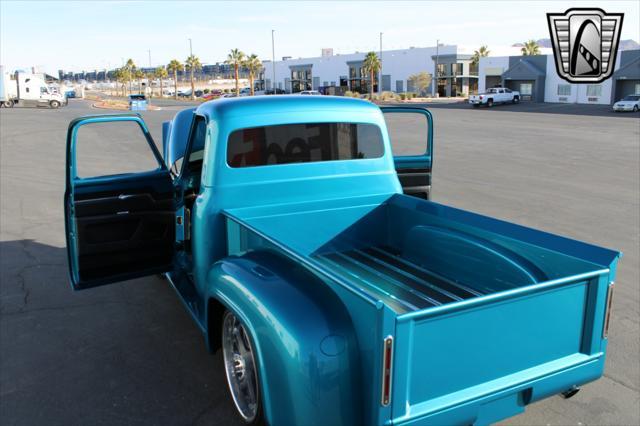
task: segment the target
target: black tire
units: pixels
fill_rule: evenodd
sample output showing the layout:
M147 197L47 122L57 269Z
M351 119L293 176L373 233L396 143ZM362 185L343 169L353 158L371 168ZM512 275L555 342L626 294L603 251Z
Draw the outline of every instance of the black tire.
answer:
M258 370L258 361L254 355L255 340L249 331L231 310L225 310L222 316L221 344L223 357L223 363L230 396L235 407L238 415L246 424L254 426L261 426L265 424L264 419ZM253 395L246 395L243 388L251 388ZM252 399L256 399L253 404L249 403Z
M488 99L487 102L487 107L490 108L493 106L493 99Z
M638 109L638 105L635 105L633 108L633 112L638 112L639 108Z
M513 104L515 104L519 103L519 97L517 96L515 96L512 101Z
M14 102L13 100L10 100L3 102L3 106L6 108L13 108L14 104Z
M60 102L55 100L51 100L49 104L52 109L56 109L60 107Z

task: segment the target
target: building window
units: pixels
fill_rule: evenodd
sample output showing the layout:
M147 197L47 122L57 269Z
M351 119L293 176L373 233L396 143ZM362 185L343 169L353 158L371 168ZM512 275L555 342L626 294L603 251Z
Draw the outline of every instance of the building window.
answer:
M587 85L587 96L590 97L600 97L602 94L602 86L600 85Z
M532 90L533 84L531 83L521 83L520 86L520 94L523 95L528 95L528 96L532 95Z
M469 74L472 75L478 75L478 63L474 63L472 61L469 65Z
M455 63L451 65L452 67L452 75L456 76L460 76L463 75L463 64L461 63Z
M640 82L639 84L635 84L635 94L640 94Z
M312 74L311 69L300 69L296 70L291 70L291 92L296 93L306 90L311 90L312 86Z
M444 76L448 75L447 70L447 68L446 70L448 64L437 64L437 75L440 76Z
M569 84L558 84L557 89L557 95L562 96L570 96L571 94L571 85Z

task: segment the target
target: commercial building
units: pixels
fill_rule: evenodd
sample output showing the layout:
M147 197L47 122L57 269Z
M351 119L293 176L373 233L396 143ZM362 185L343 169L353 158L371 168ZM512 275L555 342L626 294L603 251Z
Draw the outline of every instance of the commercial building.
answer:
M375 76L372 83L370 76L362 67L366 52L358 52L350 54L333 54L333 49L324 49L319 57L293 59L287 57L275 62L275 87L288 93L295 93L304 90L317 90L321 87L339 87L343 90L349 90L360 93L367 93L373 83L373 89L377 93L380 83L383 91L406 92L417 92L409 77L414 74L425 72L432 76L436 75L434 71L437 62L438 76L425 91L430 95L434 90L441 96L467 95L471 91L477 90L478 79L477 68L471 64L471 55L459 53L456 45L441 45L437 47L423 47L375 52L382 58L382 72ZM263 61L264 71L259 75L256 83L258 87L269 90L273 88L272 84L274 68L271 61Z
M572 84L561 78L557 73L553 55L486 57L479 60L479 81L478 86L480 93L491 87L501 86L520 91L523 101L562 103L607 104L612 103L629 94L640 93L640 50L618 51L613 76L599 84Z

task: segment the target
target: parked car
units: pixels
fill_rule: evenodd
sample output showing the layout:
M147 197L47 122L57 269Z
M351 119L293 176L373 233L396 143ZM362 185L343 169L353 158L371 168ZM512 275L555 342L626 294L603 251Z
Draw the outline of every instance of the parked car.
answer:
M323 96L262 96L247 102L242 99L206 103L181 111L163 126L162 155L139 114L77 118L69 125L64 206L70 278L73 288L79 290L164 272L212 351L220 349L230 393L239 416L247 423L264 422L271 425L486 425L523 412L526 406L554 394L574 395L580 386L603 375L613 283L620 252L585 243L429 201L433 145L433 117L428 110L416 107L380 107L363 100ZM156 170L100 177L75 176L79 166L75 148L89 132L77 132L80 127L115 122L136 122L159 165ZM386 120L403 123L418 122L408 117L418 115L424 128L400 128L413 140L424 140L423 155L393 156L391 145L407 146L402 133L387 134Z
M491 107L495 104L500 103L518 103L520 100L520 92L505 88L491 88L484 93L477 95L471 95L468 102L475 107L482 105L486 105L487 107Z
M202 97L204 93L203 90L195 90L194 95L195 93L195 97Z
M615 112L628 111L638 112L640 109L640 94L633 95L628 95L619 101L613 104L613 109Z
M282 89L276 88L278 89L271 89L265 90L265 95L282 94L286 94L286 91Z
M244 87L246 88L242 88L239 92L239 96L250 96L251 92L251 89L248 87Z
M180 97L191 97L191 90L178 90L177 96Z
M301 95L320 95L322 94L318 91L314 90L305 90L298 93Z

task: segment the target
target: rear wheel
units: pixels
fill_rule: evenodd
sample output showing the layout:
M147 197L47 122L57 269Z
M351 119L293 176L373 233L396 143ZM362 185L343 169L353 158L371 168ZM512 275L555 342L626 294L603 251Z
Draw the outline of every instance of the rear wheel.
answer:
M60 107L60 102L55 100L51 100L49 104L51 108L56 109Z
M638 112L639 108L638 105L635 105L633 108L633 112Z
M247 330L235 314L228 310L223 314L222 329L222 344L225 372L230 392L238 413L245 423L253 425L263 424L262 419L261 393L258 379L257 364L254 356L252 339Z
M13 100L10 100L3 102L3 106L6 108L12 108L14 106L14 102Z
M487 107L490 108L493 106L493 100L491 99L490 98L487 102Z
M516 104L519 103L519 97L517 96L515 96L512 101L512 103Z

